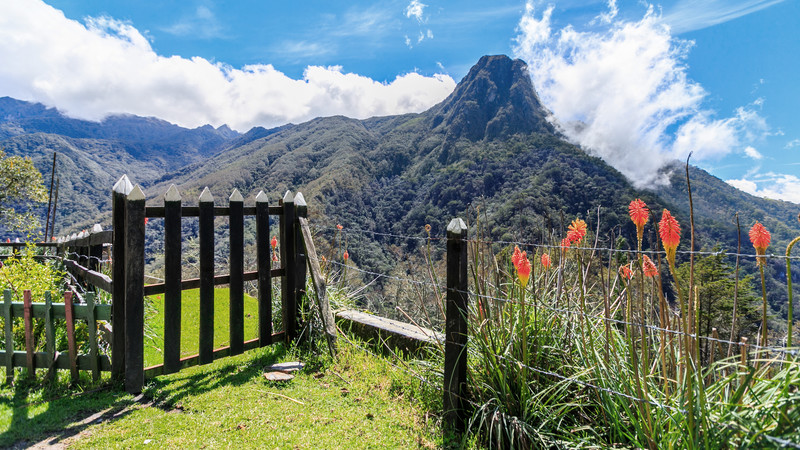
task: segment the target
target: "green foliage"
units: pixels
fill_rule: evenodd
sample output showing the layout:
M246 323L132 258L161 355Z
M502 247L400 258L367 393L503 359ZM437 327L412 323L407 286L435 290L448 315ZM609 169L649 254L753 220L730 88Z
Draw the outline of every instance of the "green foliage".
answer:
M31 290L33 300L43 302L45 292L51 291L55 302L62 292L65 273L58 263L52 260L38 261L37 257L39 252L36 246L29 242L17 256L13 254L6 259L0 269L0 291L8 289L12 291L15 301L22 302L23 290Z
M38 221L36 217L31 211L32 204L46 201L47 195L42 180L41 174L36 168L30 158L18 156L7 156L4 151L0 148L0 217L4 222L5 226L14 230L21 230L29 233L35 231L38 227Z

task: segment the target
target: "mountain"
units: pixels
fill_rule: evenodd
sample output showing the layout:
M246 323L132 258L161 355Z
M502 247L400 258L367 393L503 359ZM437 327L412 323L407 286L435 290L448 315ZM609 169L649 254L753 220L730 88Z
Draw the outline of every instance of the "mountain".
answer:
M626 212L629 201L641 197L658 218L663 207L672 210L684 228L684 249L688 249L689 209L684 165L677 162L667 169L671 182L654 190L636 189L619 171L562 138L548 120L550 114L540 103L524 62L500 55L482 57L446 99L424 112L358 120L340 116L319 118L300 124L268 129L256 127L241 136L225 128L202 127L191 131L151 118L117 116L98 123L65 118L55 110L9 99L0 100L0 146L21 154L32 154L44 173L48 173L53 150L59 150L59 171L68 181L71 194L59 203L62 214L108 213L111 185L124 172L135 182L144 185L150 201L156 204L171 183L177 184L184 199L192 204L206 185L222 205L236 187L251 201L259 189L267 192L273 205L286 190L302 190L309 204L309 212L317 223L398 235L425 236L424 225L431 224L433 235L443 235L448 220L459 215L474 225L477 212L489 236L495 240L542 242L544 230L553 230L559 238L565 225L577 216L586 220L593 231L599 225L600 246L629 245L635 241L635 230ZM734 214L739 213L744 254L752 252L745 231L758 219L774 233L770 252L778 253L800 230L796 218L800 205L754 197L740 191L700 169L690 167L698 248L712 249L715 244L734 251L738 242ZM418 254L421 241L370 234L358 235L360 250L351 253L353 262L376 271L390 274L400 255ZM769 260L770 302L778 313L785 305L786 292L777 285L785 279L785 266L778 260ZM626 244L608 240L610 230L627 238Z
M2 97L0 101L0 148L10 155L30 156L45 178L47 187L52 166L53 152L57 152L56 174L60 180L58 208L57 231L70 231L75 228L84 228L110 208L110 188L121 175L127 173L146 185L169 173L187 165L212 156L230 142L239 138L240 134L225 126L215 129L209 125L193 129L187 129L156 118L147 118L130 115L111 116L99 122L69 118L53 108L48 108L41 104Z

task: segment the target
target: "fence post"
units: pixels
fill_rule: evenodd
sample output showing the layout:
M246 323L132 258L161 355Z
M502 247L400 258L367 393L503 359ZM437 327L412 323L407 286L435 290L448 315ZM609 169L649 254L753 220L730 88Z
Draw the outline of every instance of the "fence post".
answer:
M467 247L465 239L467 228L462 219L454 218L447 227L447 283L446 306L445 349L443 414L446 432L453 432L459 436L465 429L467 357L467 329L468 311Z
M182 199L175 185L171 184L164 196L165 216L164 221L164 265L165 269L164 320L164 373L172 373L180 370L181 309L181 282L182 278L181 257L182 246L181 235L181 220L182 216L181 203Z
M211 363L213 358L214 309L214 197L206 186L199 198L199 222L200 284L199 339L199 364Z
M269 211L268 196L261 190L256 197L256 237L258 277L259 329L259 345L263 347L272 343L272 288L271 271L272 263L269 250L270 240Z
M14 374L13 369L14 347L13 327L12 294L10 290L6 289L3 293L4 299L4 321L6 361L6 384L12 384Z
M28 372L27 377L32 379L35 375L34 354L32 311L32 304L31 291L26 289L23 293L24 310L23 314L26 357L26 365Z
M137 184L127 197L125 208L126 213L125 272L125 316L126 320L125 329L125 388L128 393L137 394L141 392L144 382L143 358L144 332L144 252L145 230L145 196L141 188Z
M296 272L295 285L295 312L296 322L300 317L300 307L302 303L302 299L306 292L306 288L307 270L306 251L303 239L302 230L299 218L307 218L307 205L302 193L298 191L295 196L294 200L295 206L295 216L293 230L295 242L294 247Z
M88 252L89 258L87 268L94 271L100 271L100 261L102 260L103 246L103 242L92 243L92 236L102 232L102 226L99 224L95 224L92 228L89 234L90 247ZM91 285L92 289L96 290L95 286Z
M295 214L294 195L288 190L282 200L282 204L283 212L280 223L281 239L281 260L284 273L281 296L282 296L282 306L283 322L285 334L285 339L287 343L291 342L296 337L297 331L297 306L295 294L296 286L296 259L294 230Z
M122 378L125 365L125 354L124 350L125 340L125 231L125 202L127 195L132 191L132 186L127 176L123 175L113 187L112 202L112 225L113 229L112 250L112 328L112 377L116 379Z
M244 199L238 189L234 189L229 199L229 233L230 247L229 270L230 275L229 294L229 317L230 347L231 355L241 354L244 350L244 283L243 279L244 267L244 218L243 207Z

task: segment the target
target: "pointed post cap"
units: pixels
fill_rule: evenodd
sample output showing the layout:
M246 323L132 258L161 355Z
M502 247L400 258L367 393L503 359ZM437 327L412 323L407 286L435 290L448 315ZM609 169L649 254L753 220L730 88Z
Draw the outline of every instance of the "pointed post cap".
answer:
M293 203L294 201L294 196L293 196L291 191L289 190L287 190L283 198L283 202L286 203Z
M130 192L126 198L130 201L144 201L145 199L145 195L143 191L139 185L136 185Z
M302 193L298 191L294 197L294 201L297 206L306 206L306 202Z
M255 199L256 203L268 203L268 197L262 190L256 195Z
M230 202L242 202L245 200L244 199L240 192L237 188L234 188L234 189L229 199Z
M133 188L132 184L126 174L123 174L121 178L117 181L113 187L113 192L125 195L127 196L132 190Z
M208 187L205 187L200 196L199 197L199 201L202 202L213 202L214 200L213 196L210 191Z
M181 201L181 196L175 184L171 184L167 191L164 195L164 200L167 202L177 202Z
M447 227L447 232L449 236L451 234L460 235L465 232L467 228L464 222L461 218L453 218Z
M103 231L102 227L100 224L96 224L92 227L91 232L93 234L98 233Z

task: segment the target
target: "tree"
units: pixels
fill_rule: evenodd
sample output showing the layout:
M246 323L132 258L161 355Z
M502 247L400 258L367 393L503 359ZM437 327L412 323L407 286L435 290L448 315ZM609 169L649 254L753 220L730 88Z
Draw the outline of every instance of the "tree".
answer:
M39 224L38 218L33 214L32 207L34 203L44 203L47 199L47 194L43 182L41 173L36 169L31 159L27 157L13 156L7 156L4 151L0 149L0 218L5 229L19 230L30 232L38 228Z

